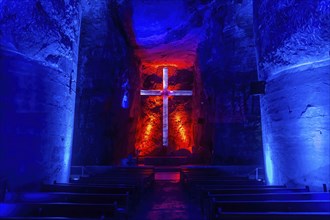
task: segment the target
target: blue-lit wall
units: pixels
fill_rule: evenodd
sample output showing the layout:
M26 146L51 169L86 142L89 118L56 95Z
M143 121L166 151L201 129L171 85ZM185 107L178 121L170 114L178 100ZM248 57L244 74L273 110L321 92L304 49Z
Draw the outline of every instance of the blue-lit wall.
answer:
M36 189L41 181L46 182L64 182L68 181L71 158L73 127L74 117L76 72L80 22L80 7L76 1L39 1L35 0L15 1L5 0L0 2L0 65L1 69L0 76L0 176L8 179L8 187L12 190L20 188Z
M129 39L130 37L134 38L134 35L128 35L130 32L130 21L131 17L129 4L124 0L121 5L117 1L103 0L95 0L88 4L82 4L82 15L80 39L77 87L77 93L75 117L75 122L72 163L75 165L106 165L117 163L129 153L134 153L134 142L130 137L135 136L135 129L136 117L134 117L136 113L130 110L139 104L139 94L137 87L139 86L138 61L133 53L133 48Z
M329 46L330 38L329 26L330 12L330 0L310 1L286 1L256 0L254 4L254 28L256 37L259 80L266 80L266 92L261 97L261 109L265 166L268 184L286 184L290 186L302 186L309 185L312 189L319 190L325 182L330 187L330 144L329 140L330 80L329 72L330 68Z
M196 136L200 138L200 145L212 148L214 154L214 158L213 162L221 164L252 164L257 166L263 164L262 153L262 145L259 101L258 96L250 96L250 81L257 81L257 72L255 46L253 31L253 7L252 0L245 0L243 1L214 1L213 8L209 11L204 18L204 24L207 28L206 33L207 38L198 45L197 54L197 74L196 79L200 80L196 85L202 84L201 88L196 86L195 98L200 95L200 100L194 108L199 110L197 117L204 119L205 123L197 124L198 128Z

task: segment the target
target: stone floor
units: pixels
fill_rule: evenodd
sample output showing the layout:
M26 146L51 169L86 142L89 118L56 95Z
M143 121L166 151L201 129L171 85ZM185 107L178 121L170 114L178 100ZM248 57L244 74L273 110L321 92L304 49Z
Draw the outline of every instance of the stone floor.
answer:
M137 220L189 220L201 220L202 216L197 202L189 198L188 194L184 190L179 180L179 172L158 172L155 176L155 180L156 180L153 191L145 195L143 199L140 202L132 219Z

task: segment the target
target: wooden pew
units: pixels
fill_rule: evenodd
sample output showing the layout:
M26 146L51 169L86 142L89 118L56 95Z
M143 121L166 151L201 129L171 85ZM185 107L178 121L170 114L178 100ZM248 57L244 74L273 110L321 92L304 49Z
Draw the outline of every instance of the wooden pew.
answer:
M252 188L257 188L276 189L287 188L287 186L285 185L250 185L210 185L200 184L202 185L197 185L198 188L202 190L222 189L237 188L247 189Z
M79 180L73 180L69 181L72 183L85 184L104 184L102 185L108 184L106 185L113 184L119 184L136 185L138 189L142 192L146 191L151 188L154 182L154 177L149 176L143 177L144 176L128 177L118 177L98 176L95 176L91 177L80 177Z
M229 177L215 169L182 169L180 173L180 178L185 187L196 194L200 195L202 212L205 209L208 219L244 219L254 220L263 219L328 219L330 212L330 196L326 193L310 193L308 187L304 188L288 188L284 185L276 186L268 186L262 181L251 180L247 177L237 176Z
M133 185L119 184L113 184L105 185L107 184L101 185L103 184L96 185L98 184L79 184L61 183L58 183L54 184L43 184L41 187L41 191L46 192L62 192L83 193L107 193L111 194L120 193L128 193L132 194L136 193L137 189L137 187Z
M77 193L81 193L102 194L124 194L128 193L131 199L133 204L135 204L139 201L140 197L139 190L136 185L116 184L83 184L61 183L57 183L55 184L43 184L41 188L42 193L43 192L56 192Z
M93 193L91 194L100 193L115 194L128 193L134 204L139 200L141 195L148 189L153 185L154 179L154 168L149 168L145 169L139 168L113 167L102 167L100 168L96 167L92 167L88 172L87 170L85 174L90 176L81 176L71 180L71 183L67 184L67 183L44 184L42 187L42 191L48 192L87 193Z
M187 179L187 183L189 184L193 184L216 185L264 185L265 183L261 181L247 180L231 180L213 179L195 179L191 178L193 179Z
M100 220L100 218L78 218L62 217L0 217L0 220Z
M205 173L210 174L215 173L221 176L243 176L241 175L234 175L229 169L219 166L221 167L213 166L197 166L193 167L181 167L181 173L194 174L203 174ZM248 170L252 169L252 167Z
M255 191L255 190L260 189L267 189L268 192L270 190L287 189L285 185L274 185L272 186L268 185L264 185L258 186L258 188L255 187L257 186L249 185L209 185L203 186L203 185L198 188L198 198L200 201L200 205L202 213L203 213L210 204L210 198L214 198L211 196L214 195L218 198L218 196L221 197L222 195L226 195L227 194L215 193L220 191L222 192L227 189L230 190L249 190L251 189ZM241 194L234 194L235 195L243 195ZM229 194L229 195L233 195L233 194ZM245 192L244 195L246 194Z
M96 178L100 177L101 178L109 178L113 179L120 178L132 179L143 178L150 179L150 180L154 179L154 174L155 172L153 167L151 168L131 167L114 167L110 168L106 167L103 171L102 167L97 169L94 167L95 168L90 168L85 171L85 177L87 173L88 178L89 177Z
M146 169L130 167L124 167L108 168L107 166L106 170L93 170L89 172L93 172L87 176L80 176L79 178L71 179L70 181L71 183L88 184L125 184L136 185L141 193L142 193L149 189L153 186L154 182L155 173L153 168L146 168Z
M111 173L120 171L124 172L141 173L150 172L154 172L155 170L154 166L85 166L83 167L82 167L84 171L83 174L92 175L107 174L111 174ZM78 174L77 172L74 174Z
M217 219L226 220L329 220L330 218L330 212L267 212L269 213L263 212L223 212L218 216L219 218Z
M248 185L249 186L252 186L249 188L259 188L257 187L266 185L264 183L260 181L242 180L237 181L229 180L215 180L199 181L191 180L193 181L189 181L187 186L186 184L185 188L190 192L195 192L199 190L204 188L204 186L212 186L215 188L217 185L218 187L216 188L223 188L226 186L232 186L229 188L240 188L240 186L245 186L246 189Z
M180 177L183 178L187 178L192 177L196 178L211 177L221 177L225 179L232 180L238 179L243 180L248 180L248 177L246 176L234 176L222 175L221 173L217 172L213 172L203 171L199 172L191 171L188 172L180 170Z
M100 204L86 203L82 204L74 203L0 203L0 217L63 217L86 218L99 218L114 219L118 218L117 211L117 206L115 203L111 204Z
M208 197L211 198L215 198L216 200L231 201L235 201L242 200L240 201L251 200L263 201L272 200L330 200L330 193L322 192L299 192L297 193L273 193L251 194L215 194L209 193Z
M43 184L41 188L42 192L10 192L6 193L5 203L0 203L0 217L7 218L11 216L15 218L31 216L31 219L42 217L47 219L62 216L66 219L88 217L99 219L104 216L110 219L117 218L119 213L128 213L133 203L137 201L138 194L144 189L150 187L154 181L154 168L140 169L142 168L128 168L116 167L101 169L96 167L86 171L84 176L77 175L73 175L72 183ZM8 210L14 210L14 212L8 212ZM72 213L77 212L77 214Z
M192 179L197 180L207 180L211 179L226 180L249 180L247 176L234 176L222 175L221 172L215 171L217 170L211 170L203 169L201 170L193 170L189 171L181 170L180 173L180 181L183 183L185 183L190 182L188 181Z
M330 200L330 193L318 192L308 192L296 193L292 193L286 192L288 193L272 193L250 194L213 194L209 193L208 196L203 199L201 208L203 212L206 216L209 216L210 211L210 207L212 207L212 203L214 200L219 201L266 201L266 202L270 200L283 200L287 201L292 200Z
M210 194L219 195L233 194L237 195L254 194L277 193L290 193L309 192L309 188L288 188L284 185L263 185L259 186L247 185L207 185L203 186L203 185L198 188L199 194L199 198L203 199L209 197Z
M309 192L309 188L287 188L282 186L276 187L278 186L264 186L252 187L236 186L232 186L231 188L219 186L213 186L211 187L200 187L198 191L198 195L201 202L201 204L205 204L204 200L208 198L209 194L239 194L243 195L245 194L249 194L280 193L290 193L305 192Z
M207 194L209 193L214 194L251 194L270 193L284 193L303 192L309 192L309 189L305 188L225 188L225 189L220 187L217 189L211 189L203 188L202 191Z
M213 199L212 203L211 210L209 217L211 219L218 219L223 213L230 212L326 212L330 212L330 200L280 200L258 201L220 201Z
M55 203L59 202L74 203L89 203L102 204L117 203L117 211L128 215L133 205L132 201L128 192L124 194L101 194L79 193L52 192L7 192L5 196L4 202L7 203Z

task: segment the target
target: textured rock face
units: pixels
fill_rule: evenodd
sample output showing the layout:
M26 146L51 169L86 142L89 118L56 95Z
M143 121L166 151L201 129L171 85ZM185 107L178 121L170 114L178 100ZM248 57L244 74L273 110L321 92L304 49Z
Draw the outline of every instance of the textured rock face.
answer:
M266 81L266 93L261 99L263 131L264 155L268 182L272 184L285 184L295 186L301 186L308 185L315 189L321 189L323 183L330 184L329 128L330 90L329 66L330 62L329 55L329 42L330 38L329 31L329 11L330 5L329 1L276 1L255 1L254 5L256 38L257 42L259 78Z
M134 152L133 143L134 139L127 138L133 136L135 124L134 112L138 108L137 104L139 97L136 88L139 83L137 70L137 66L130 43L129 45L128 37L124 31L124 25L129 28L130 24L129 17L123 19L127 24L122 23L121 16L125 16L129 11L129 6L123 3L122 5L118 4L114 1L103 0L101 1L86 1L82 3L83 7L79 53L79 65L78 69L76 115L75 132L73 155L73 164L78 165L99 165L112 163L116 163L128 153Z
M139 149L141 156L160 155L175 155L190 154L192 151L193 142L192 133L192 96L169 96L168 101L168 146L165 151L162 147L162 140L163 100L163 96L142 96L140 105L142 106L137 129L136 140L136 148ZM193 69L178 69L174 67L168 67L168 88L170 91L179 90L193 90ZM162 65L157 68L146 68L142 69L142 80L143 83L142 90L163 90L163 78Z
M249 88L250 82L257 80L253 31L252 1L232 2L218 2L213 6L205 19L206 33L207 38L199 44L197 52L196 85L200 85L196 92L195 108L199 109L195 117L199 118L195 136L198 136L199 145L206 147L214 152L216 162L230 164L262 164L262 155L261 132L259 105L258 97L250 96Z
M172 65L180 69L190 69L193 75L193 100L191 116L191 121L189 127L194 152L205 154L215 153L217 162L232 164L236 163L262 163L261 129L260 122L259 101L257 97L249 96L249 82L257 79L253 30L252 1L174 1L151 1L133 1L133 28L136 41L138 55L146 69L164 65ZM178 135L173 139L179 139Z
M315 65L318 63L329 59L329 52L330 48L329 41L330 36L329 23L329 1L325 0L315 1L290 1L280 0L275 3L269 0L267 1L255 1L255 14L254 25L257 32L256 37L259 64L258 65L260 78L265 79L273 77L278 73L285 70L298 65L307 65L312 63Z
M78 2L72 1L62 1L50 0L52 1L36 0L31 1L25 0L14 2L9 0L1 1L1 21L0 43L10 50L18 51L20 53L33 59L41 62L48 66L70 71L76 69L77 55L77 46L80 26Z
M204 38L204 31L203 20L209 9L212 5L212 1L192 1L178 0L174 1L162 0L137 0L132 2L133 11L132 24L137 48L136 52L144 65L174 65L183 68L188 68L194 65L197 46L200 39Z
M1 99L0 122L0 176L5 176L11 189L36 186L42 181L47 182L59 181L63 182L68 181L71 155L71 147L73 127L73 118L75 98L75 83L79 35L80 11L78 3L74 1L4 1L0 2L1 13L0 18L0 64L1 70L0 77Z

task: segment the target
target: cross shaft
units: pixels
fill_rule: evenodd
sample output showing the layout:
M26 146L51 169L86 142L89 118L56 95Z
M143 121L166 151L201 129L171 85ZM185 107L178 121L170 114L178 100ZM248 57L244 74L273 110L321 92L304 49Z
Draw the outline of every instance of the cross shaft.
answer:
M168 97L171 96L192 96L192 91L190 90L168 90L168 68L164 66L163 71L163 90L142 90L140 91L140 95L147 96L162 96L163 98L163 145L164 147L168 147Z

